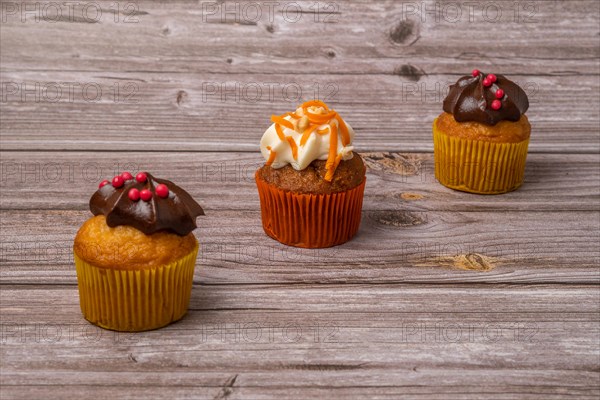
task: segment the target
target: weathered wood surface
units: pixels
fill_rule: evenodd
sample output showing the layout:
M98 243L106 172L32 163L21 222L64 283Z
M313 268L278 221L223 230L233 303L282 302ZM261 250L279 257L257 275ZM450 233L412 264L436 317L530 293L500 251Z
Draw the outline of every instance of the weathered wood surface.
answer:
M437 283L477 282L486 283L600 283L597 213L587 212L554 213L544 212L491 213L487 212L440 212L364 211L361 227L355 241L339 247L315 250L288 248L268 238L262 230L259 211L216 211L200 221L200 227L196 232L201 245L195 278L195 282L212 284L309 283L343 282L382 283L388 282ZM47 283L77 283L72 262L72 245L77 229L90 215L88 211L3 211L0 281L4 283L34 283L42 280ZM45 229L37 229L41 220Z
M463 74L466 62L497 67L508 74L547 75L592 75L597 73L597 60L600 55L597 45L598 23L598 4L594 1L497 1L484 13L486 3L472 2L472 12L467 4L450 0L417 2L379 1L319 2L319 13L315 12L315 1L294 1L300 8L292 8L291 2L280 2L270 19L267 7L263 7L260 20L254 23L250 9L223 18L209 9L211 2L179 1L166 3L146 1L131 2L138 7L138 16L127 22L123 20L134 10L124 10L126 3L119 3L119 17L115 23L115 4L108 1L94 2L103 9L97 23L85 23L82 10L84 3L74 10L72 21L67 16L58 22L35 21L32 12L23 24L21 14L9 15L2 28L3 70L22 71L147 71L163 73L167 76L182 72L205 73L244 73L251 74L268 72L298 74L392 74L395 69L405 64L412 64L428 73ZM225 11L235 10L235 2L223 2L229 7ZM86 15L95 20L94 7ZM493 12L499 8L502 16ZM461 10L455 10L458 2Z
M3 153L2 175L3 211L2 225L7 233L2 236L3 261L7 262L0 275L5 282L29 282L40 274L55 282L74 282L71 254L72 240L80 224L90 216L86 201L97 182L121 169L150 170L177 181L205 205L207 216L199 220L198 237L203 246L199 260L198 282L319 282L332 280L347 282L444 282L448 281L493 282L598 282L597 225L597 200L600 191L596 184L599 156L593 155L531 154L525 187L504 196L469 196L441 187L434 179L432 154L371 153L363 155L370 168L362 227L356 242L337 248L319 251L287 248L267 238L260 225L258 197L253 179L254 171L260 164L260 156L243 153L150 153L65 153L57 164L54 153L32 152ZM49 228L32 236L41 217ZM567 192L556 193L556 186L571 187ZM458 276L453 268L467 270ZM498 231L495 226L507 226L506 231ZM506 214L507 209L518 212Z
M0 143L3 150L97 150L113 151L130 150L177 151L256 151L258 142L273 112L279 114L295 108L302 100L294 94L296 85L301 89L303 101L316 95L329 101L351 124L357 133L355 147L363 151L432 151L431 124L442 111L441 104L447 92L448 85L456 81L459 75L427 75L416 82L409 78L392 75L310 75L250 74L224 75L207 74L119 73L114 76L98 72L46 72L41 79L39 72L11 72L2 73L9 91L1 112L3 131ZM525 87L531 102L528 114L533 126L530 152L599 152L598 129L600 93L600 83L597 76L542 76L514 75L514 79ZM71 95L68 86L52 82L75 82ZM18 84L27 86L33 93L24 95ZM263 81L279 86L272 89L262 86ZM84 86L90 94L82 94Z
M390 0L323 3L300 1L301 15L280 2L271 21L265 13L257 22L209 13L215 2L93 2L87 16L93 18L96 5L103 11L96 24L82 17L83 2L55 22L35 21L35 13L13 15L10 7L43 7L44 2L3 2L0 32L0 398L59 398L76 397L253 399L362 398L597 398L600 394L600 129L599 3L592 1L494 1L503 14L495 24L495 8L482 13L488 2L460 3L462 15L456 18L456 1L395 2ZM182 321L160 330L136 334L117 334L91 326L81 317L71 251L73 236L89 214L87 202L98 181L123 170L149 170L178 182L205 206L207 216L199 219L196 234L201 244L189 313ZM293 249L274 242L262 233L253 174L262 161L256 149L271 113L285 112L303 99L317 96L330 102L357 130L356 145L369 167L361 230L352 243L322 250ZM533 131L524 187L503 196L475 196L449 190L435 182L430 128L448 84L473 67L508 75L527 89ZM62 88L61 98L54 102L56 83ZM418 15L412 6L430 9Z
M258 151L251 153L112 152L1 152L0 173L1 209L46 209L87 210L90 193L97 188L98 183L124 170L138 171L145 170L153 171L159 176L167 176L185 188L206 207L209 214L214 210L258 210L258 195L254 178L255 170L264 164L264 160ZM361 153L368 167L367 194L364 205L365 210L435 211L598 211L600 191L598 177L600 170L600 156L596 154L529 154L524 185L517 191L500 196L469 195L443 187L435 180L433 155L429 153Z
M1 377L10 392L20 397L25 393L43 393L47 387L59 394L58 385L81 387L83 381L103 392L111 386L137 397L148 393L146 382L158 393L169 393L173 384L183 393L215 397L225 388L232 398L291 396L297 398L334 395L356 397L442 396L507 398L555 395L597 396L597 356L587 350L599 341L596 287L528 285L503 287L468 285L442 286L422 285L308 285L304 286L272 285L246 287L195 285L188 318L162 330L137 334L118 334L87 326L78 314L78 298L75 286L25 286L6 286L2 293L5 323L4 327L3 362L10 370ZM81 371L81 358L86 359L87 370Z
M600 95L598 76L598 4L587 1L496 2L484 13L485 2L456 8L457 2L356 2L322 3L299 2L302 13L296 13L284 3L275 9L271 23L267 12L259 22L247 23L252 11L240 6L239 17L211 13L210 2L180 2L175 6L150 2L133 3L139 8L135 24L123 21L133 9L114 14L115 2L99 2L103 9L98 23L85 23L79 8L73 10L74 22L67 17L57 22L34 21L35 16L7 15L2 34L3 132L0 143L4 149L98 149L115 150L134 146L141 150L255 151L255 144L268 121L271 112L284 112L301 100L317 96L331 102L358 131L357 146L366 151L431 151L431 121L439 114L447 86L471 67L498 70L511 76L525 88L533 104L528 114L535 126L530 151L597 152L600 148L597 138ZM495 22L497 7L503 15ZM229 3L227 10L235 10L235 3Z

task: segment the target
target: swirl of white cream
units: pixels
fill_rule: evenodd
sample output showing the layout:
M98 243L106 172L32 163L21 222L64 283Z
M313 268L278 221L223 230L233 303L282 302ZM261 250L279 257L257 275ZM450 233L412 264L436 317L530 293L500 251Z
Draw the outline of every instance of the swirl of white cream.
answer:
M290 115L282 117L293 125L295 129L283 126L279 126L286 140L281 140L274 123L266 130L261 139L260 146L262 155L271 167L277 169L289 164L296 170L303 170L315 160L327 160L330 154L331 146L331 124L336 124L337 146L335 153L339 160L348 160L352 158L354 131L348 123L342 120L347 128L349 141L344 145L340 127L339 116L333 118L329 121L312 128L312 132L305 143L301 143L303 135L308 126L308 120L304 113L303 108L299 106L294 115L300 118L294 118ZM307 109L312 114L325 114L330 110L326 110L322 107L312 106ZM294 146L296 150L296 157L294 157ZM294 141L292 145L289 140Z

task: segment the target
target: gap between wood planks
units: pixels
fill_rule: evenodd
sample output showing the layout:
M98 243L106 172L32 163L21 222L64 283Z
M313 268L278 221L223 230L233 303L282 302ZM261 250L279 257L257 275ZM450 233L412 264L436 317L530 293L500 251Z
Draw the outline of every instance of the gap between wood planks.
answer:
M547 288L561 286L572 288L598 287L600 291L599 282L586 282L578 281L574 282L566 281L542 281L533 283L525 282L481 282L463 283L448 281L449 282L413 281L352 281L347 283L315 281L283 281L275 283L251 282L217 282L211 283L201 282L195 279L193 283L193 287L259 287L272 288L292 286L300 287L305 285L307 289L317 286L320 288L327 287L367 287L374 286L396 288L404 286L413 287L433 288L438 287L450 287L454 289L458 289L462 288L466 289L480 287L492 287L503 288L516 287ZM35 287L39 289L46 287L50 290L56 289L75 288L78 286L77 282L70 283L60 282L53 283L48 281L39 283L27 282L12 282L0 280L0 286L9 289L12 287Z
M175 70L171 71L167 70L154 71L150 70L120 70L108 72L116 75L126 73L137 74L179 74L202 73L209 73L212 75L251 75L256 74L253 72L225 71L207 70L189 71ZM590 77L597 77L597 73L592 73L569 71L561 71L554 73L532 73L503 71L503 75L513 75L537 77L563 77L567 76ZM40 72L75 73L96 73L107 74L107 71L90 69L89 70L49 69L21 68L22 69L1 68L0 73L17 73ZM393 71L387 72L367 72L363 73L350 71L346 72L334 71L329 71L322 76L347 76L351 75L366 76L394 76L399 74ZM302 70L284 73L291 75L316 75L315 71L303 71ZM435 71L434 75L448 76L455 77L461 75L454 72L439 72ZM401 57L380 57L380 59L399 60L410 62L413 58ZM569 57L564 60L582 60L597 61L596 57L573 58ZM543 61L548 60L562 60L559 58L535 58L531 57L526 59ZM105 75L97 78L114 79L135 80L130 78L120 78Z
M1 152L6 153L38 152L43 153L131 153L132 149L46 149L42 148L28 147L29 148L18 149L0 150ZM198 150L193 149L187 150L167 150L151 149L135 151L137 153L162 153L167 154L188 153L192 154L221 153L240 153L257 154L260 152L255 149L247 149L241 148L233 150L216 149ZM367 149L358 150L358 154L376 152L399 153L433 154L433 150L415 149L408 150L404 149ZM566 152L547 150L543 150L530 151L529 154L567 155L592 154L599 154L592 149L571 150Z

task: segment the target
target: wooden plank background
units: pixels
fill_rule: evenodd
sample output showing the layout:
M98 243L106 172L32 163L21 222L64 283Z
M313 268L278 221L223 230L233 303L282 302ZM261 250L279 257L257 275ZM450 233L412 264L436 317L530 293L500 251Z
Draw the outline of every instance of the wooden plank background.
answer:
M297 398L599 398L600 384L600 4L594 1L390 1L278 2L270 15L268 3L186 1L61 3L60 16L51 2L1 1L0 54L0 398L62 398L80 396L236 399ZM180 183L206 208L195 233L201 244L189 313L184 320L160 330L134 334L115 333L91 326L81 317L71 251L74 234L89 214L86 202L99 181L123 170L149 170ZM253 172L262 163L257 144L273 113L281 113L312 97L322 98L338 110L357 131L356 146L369 167L361 229L353 241L337 248L317 250L288 248L263 234ZM449 190L438 184L433 173L431 122L439 113L448 85L473 68L508 75L528 91L533 129L524 187L503 196L477 196Z

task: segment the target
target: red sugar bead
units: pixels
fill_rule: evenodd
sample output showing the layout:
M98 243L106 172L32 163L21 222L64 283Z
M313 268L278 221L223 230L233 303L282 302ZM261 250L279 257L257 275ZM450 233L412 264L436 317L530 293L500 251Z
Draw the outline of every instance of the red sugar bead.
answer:
M492 74L488 74L490 75L487 75L487 79L488 79L493 83L494 83L498 80L497 79L496 75Z
M140 197L142 200L147 202L148 201L152 198L152 193L151 191L147 189L144 189L140 191Z
M486 77L483 81L483 86L486 87L490 87L492 84L492 82Z
M136 181L140 183L145 183L147 181L147 177L146 173L142 172L141 172L136 175Z
M106 185L110 183L108 180L102 180L104 181L100 182L99 187L99 189Z
M132 180L133 178L132 174L129 172L122 172L121 175L125 181Z
M119 175L116 176L112 178L112 184L115 188L119 188L123 186L125 181L123 177Z
M128 193L128 196L130 200L134 201L138 201L140 198L140 192L139 190L135 188L131 188Z
M501 99L503 98L505 93L504 94L504 90L500 89L499 89L495 92L495 96L497 99Z
M164 198L168 197L169 193L169 190L167 186L163 184L156 185L155 192L159 197Z
M501 102L498 100L494 100L491 104L491 108L494 110L499 110L501 107Z
M472 72L472 76L475 77L479 76L480 75L480 71L478 69L474 69Z

